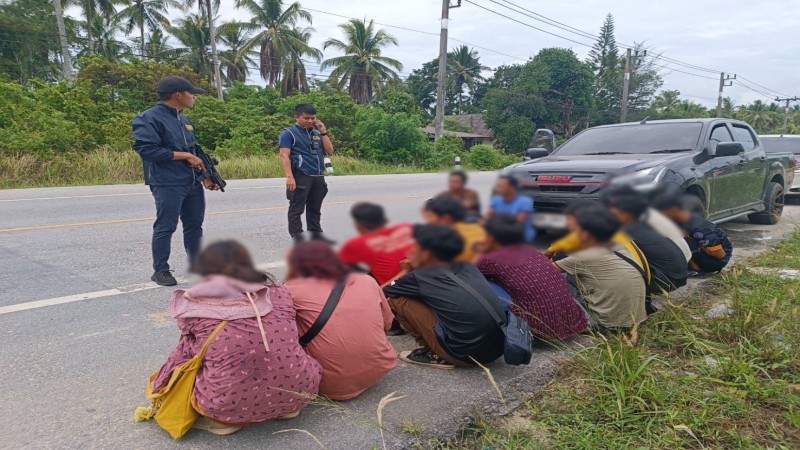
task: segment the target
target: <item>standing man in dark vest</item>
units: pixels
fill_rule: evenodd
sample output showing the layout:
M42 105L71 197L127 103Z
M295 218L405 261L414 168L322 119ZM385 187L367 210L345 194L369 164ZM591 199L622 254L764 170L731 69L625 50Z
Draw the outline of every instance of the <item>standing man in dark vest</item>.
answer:
M288 214L288 223L289 233L295 242L303 242L303 227L301 218L305 211L307 228L311 235L311 239L332 242L324 236L321 224L321 207L328 190L325 180L325 156L334 153L334 148L323 122L317 119L315 107L308 104L298 104L295 109L295 125L284 130L280 135L279 143L282 165L286 175L287 197L290 203Z
M178 283L170 271L169 261L171 240L180 218L183 230L184 246L190 261L194 260L200 250L205 209L204 186L211 190L219 189L212 180L200 178L205 169L203 162L196 154L196 139L192 122L182 114L183 110L194 108L196 95L206 93L203 89L196 88L186 79L179 77L167 77L159 81L156 90L161 100L156 106L138 115L132 122L134 138L134 150L142 157L145 181L155 200L157 215L153 228L152 251L154 273L150 279L161 286L173 286Z

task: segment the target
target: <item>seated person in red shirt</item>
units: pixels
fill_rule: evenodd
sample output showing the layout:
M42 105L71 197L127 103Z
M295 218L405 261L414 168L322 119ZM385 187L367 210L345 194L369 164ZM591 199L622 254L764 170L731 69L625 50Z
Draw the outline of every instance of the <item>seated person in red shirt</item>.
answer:
M477 262L477 267L487 280L497 283L509 293L513 302L511 308L514 313L528 322L534 335L538 338L550 342L566 340L588 329L589 325L584 311L571 294L568 284L558 269L554 267L548 258L532 246L526 245L524 224L520 223L514 216L507 214L497 214L488 220L486 227L488 236L483 254Z
M380 205L369 203L358 203L352 207L351 212L355 227L360 236L350 240L343 245L339 252L339 258L345 263L352 266L366 265L379 285L384 285L401 272L400 262L407 258L414 246L413 229L412 224L401 224L389 227L385 215L384 210Z

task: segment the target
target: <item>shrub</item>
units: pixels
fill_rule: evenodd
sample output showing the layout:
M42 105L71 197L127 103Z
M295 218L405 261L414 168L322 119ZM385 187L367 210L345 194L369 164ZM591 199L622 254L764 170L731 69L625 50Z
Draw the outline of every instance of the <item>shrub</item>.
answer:
M491 146L482 144L473 146L467 154L465 163L471 168L479 170L494 170L504 165L505 161L505 157L496 149Z
M455 158L464 154L464 144L462 139L454 136L442 136L432 147L430 151L426 154L422 163L423 167L430 169L440 169L455 165Z
M389 114L379 108L362 107L357 115L357 123L354 136L359 144L361 153L369 159L376 162L392 164L419 164L430 152L431 146L425 134L420 128L420 122L418 118L404 113Z

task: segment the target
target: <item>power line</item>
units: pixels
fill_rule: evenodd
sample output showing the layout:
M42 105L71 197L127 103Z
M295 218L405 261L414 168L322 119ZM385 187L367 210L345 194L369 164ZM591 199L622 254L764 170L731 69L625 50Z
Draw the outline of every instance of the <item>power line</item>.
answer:
M464 44L493 53L522 61L527 61L527 58L522 58L477 45L458 39L452 37L449 39ZM378 22L373 22L378 25L402 30L412 32L439 37L439 33L437 33L421 30L395 25ZM348 19L358 20L358 18L311 8L304 8L306 10L336 17Z
M598 36L588 32L575 28L563 23L547 17L531 10L509 1L504 2L530 14L527 14L515 10L494 0L488 0L491 2L497 4L506 8L524 15L538 21L563 30L583 37L586 37L597 40Z
M463 0L466 2L499 16L503 17L507 19L525 26L550 35L569 41L582 46L592 48L593 46L589 44L571 39L548 31L519 20L476 3L470 0Z
M775 95L772 95L757 89L741 81L741 77L740 76L737 80L739 85L740 85L746 89L765 97L766 98L773 99Z
M653 64L653 67L656 67L665 69L676 72L682 73L687 75L694 76L700 78L708 79L712 80L716 80L717 78L698 74L694 73L688 72L678 69L665 65L663 65Z
M767 91L785 97L789 97L788 95L775 91L746 78L742 76L739 76L739 79L743 80L751 84L759 87L766 90Z

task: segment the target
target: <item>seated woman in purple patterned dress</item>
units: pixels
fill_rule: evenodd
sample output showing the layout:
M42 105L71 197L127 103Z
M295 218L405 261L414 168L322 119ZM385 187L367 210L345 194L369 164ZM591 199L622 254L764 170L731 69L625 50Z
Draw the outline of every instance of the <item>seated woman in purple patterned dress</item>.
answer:
M274 283L271 276L256 269L247 250L236 241L224 241L210 245L197 258L191 270L205 277L201 283L187 290L176 290L170 301L170 310L181 332L180 342L161 369L154 385L155 392L167 383L173 370L196 355L221 321L229 321L210 345L196 379L192 405L201 415L194 427L220 435L231 434L246 426L274 419L293 418L310 403L317 393L321 377L321 368L317 361L307 355L298 342L296 316L289 290Z

